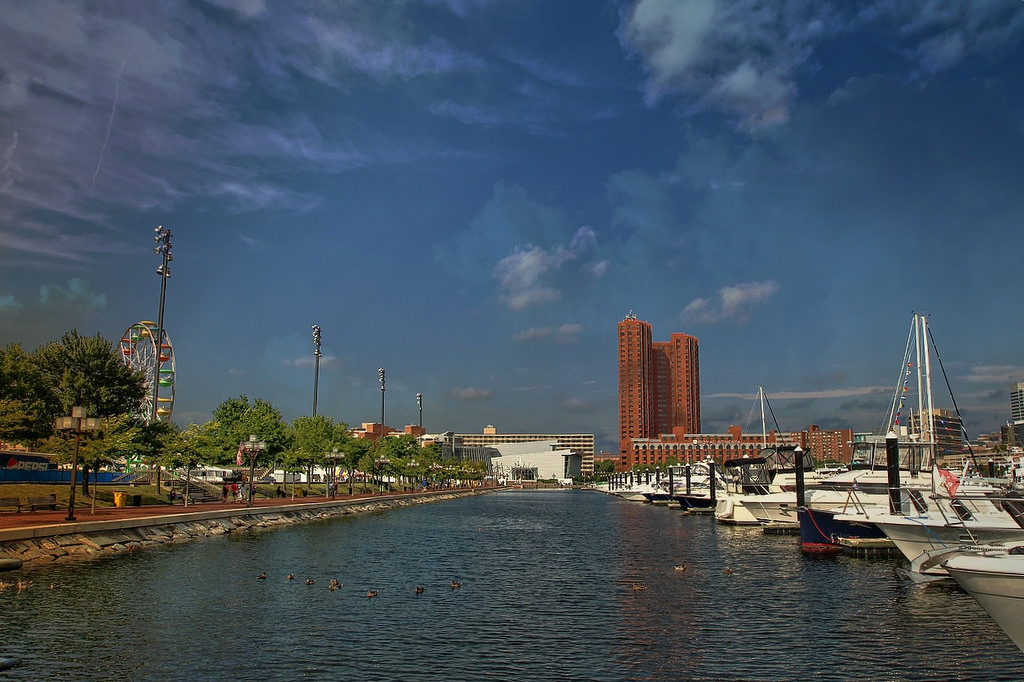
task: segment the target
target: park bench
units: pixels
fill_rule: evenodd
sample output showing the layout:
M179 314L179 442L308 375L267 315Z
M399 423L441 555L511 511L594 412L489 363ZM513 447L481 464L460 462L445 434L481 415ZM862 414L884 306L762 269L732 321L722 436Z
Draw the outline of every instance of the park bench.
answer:
M16 512L20 513L22 505L22 501L18 498L12 497L0 497L0 508L14 508Z
M29 509L34 512L38 509L45 509L53 511L57 509L55 493L45 497L30 497L26 499Z

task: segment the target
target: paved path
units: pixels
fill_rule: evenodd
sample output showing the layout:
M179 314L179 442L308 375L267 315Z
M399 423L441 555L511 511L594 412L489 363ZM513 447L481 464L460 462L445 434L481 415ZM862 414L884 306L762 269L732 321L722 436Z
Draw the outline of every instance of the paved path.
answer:
M74 522L66 521L67 510L24 512L0 512L0 530L20 529L36 527L61 525L65 527L74 524L91 524L97 522L148 518L189 514L201 512L236 510L243 513L247 508L245 503L206 502L189 504L188 508L181 504L151 505L119 508L99 507L93 514L89 505L76 504ZM320 505L327 503L349 503L359 500L381 499L410 493L374 494L338 495L334 498L315 497L256 498L253 503L255 508L270 507Z

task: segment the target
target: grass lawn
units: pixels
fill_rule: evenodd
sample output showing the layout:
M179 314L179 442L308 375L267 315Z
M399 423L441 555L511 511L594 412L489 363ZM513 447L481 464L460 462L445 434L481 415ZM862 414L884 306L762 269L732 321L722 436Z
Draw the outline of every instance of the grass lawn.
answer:
M70 488L69 484L23 483L0 483L0 498L43 498L55 493L58 509L67 509L70 495ZM96 489L96 508L114 507L113 492L126 492L129 496L142 495L142 505L157 504L167 504L166 488L163 489L164 495L157 497L156 486L144 485L135 486L125 485L98 485ZM76 491L76 509L92 506L92 496L82 494L80 483Z

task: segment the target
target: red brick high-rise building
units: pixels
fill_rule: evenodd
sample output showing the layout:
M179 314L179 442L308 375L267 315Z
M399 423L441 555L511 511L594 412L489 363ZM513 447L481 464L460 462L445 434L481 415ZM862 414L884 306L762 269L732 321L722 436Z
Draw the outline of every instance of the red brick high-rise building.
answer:
M661 434L681 429L688 433L700 433L699 341L694 337L679 333L672 334L668 342L653 342L651 324L638 320L632 312L618 324L619 383L620 468L631 468L634 450L631 441L635 438L656 438Z

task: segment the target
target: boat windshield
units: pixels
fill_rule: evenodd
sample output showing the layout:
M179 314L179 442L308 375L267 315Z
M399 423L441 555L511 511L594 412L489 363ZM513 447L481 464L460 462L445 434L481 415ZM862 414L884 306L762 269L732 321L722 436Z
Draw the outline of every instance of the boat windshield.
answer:
M899 467L904 470L915 472L921 472L931 467L931 444L917 441L900 441L899 446ZM857 442L852 444L851 469L884 469L886 465L886 451L884 442Z

